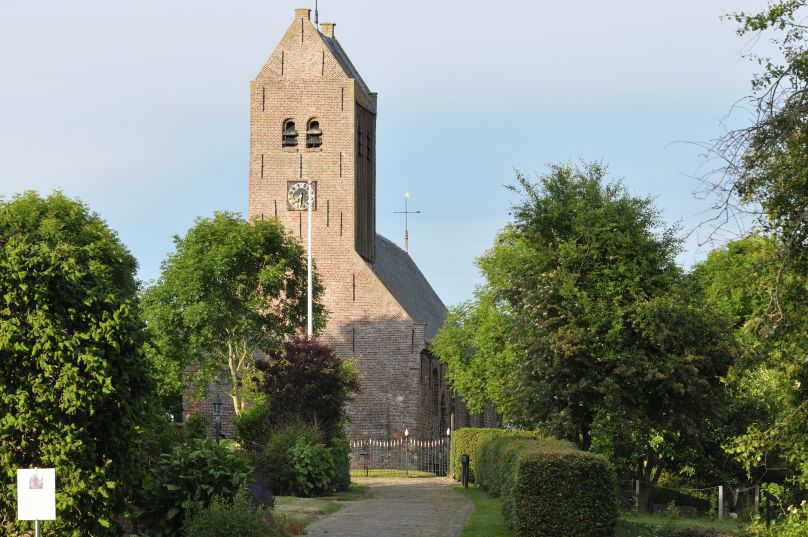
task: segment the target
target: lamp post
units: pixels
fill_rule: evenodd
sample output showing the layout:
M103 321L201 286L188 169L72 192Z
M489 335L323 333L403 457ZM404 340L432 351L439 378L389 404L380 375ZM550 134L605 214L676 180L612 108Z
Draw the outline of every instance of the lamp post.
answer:
M451 477L451 427L448 427L446 431L447 441L447 448L445 453L447 454L446 475Z
M409 432L406 427L404 432L405 440L405 476L409 475L408 471L409 469L409 439L408 441Z
M219 393L217 393L213 403L213 409L215 421L215 434L216 444L220 443L222 426L222 411L223 403L221 397Z

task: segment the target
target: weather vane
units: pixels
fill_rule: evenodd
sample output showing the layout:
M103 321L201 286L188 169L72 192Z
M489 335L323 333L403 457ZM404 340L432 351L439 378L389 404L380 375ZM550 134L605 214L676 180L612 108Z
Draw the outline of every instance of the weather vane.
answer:
M404 244L404 248L405 252L408 252L408 214L420 214L421 210L413 211L408 211L408 199L410 196L410 192L405 192L404 197L404 211L394 211L394 214L405 214L405 223Z

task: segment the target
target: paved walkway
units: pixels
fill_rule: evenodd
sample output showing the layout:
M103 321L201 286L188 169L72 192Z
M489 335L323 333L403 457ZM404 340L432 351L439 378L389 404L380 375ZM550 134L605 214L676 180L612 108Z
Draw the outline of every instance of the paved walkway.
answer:
M455 491L451 490L453 481L437 478L354 478L354 482L370 486L366 499L349 503L343 508L314 522L306 528L308 536L347 537L456 537L463 528L472 510L472 504L468 499Z

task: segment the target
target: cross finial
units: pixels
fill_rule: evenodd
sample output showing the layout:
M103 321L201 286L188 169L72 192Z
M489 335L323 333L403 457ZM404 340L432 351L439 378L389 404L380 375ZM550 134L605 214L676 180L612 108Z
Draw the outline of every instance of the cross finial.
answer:
M404 211L394 211L394 214L405 214L405 221L404 244L404 251L408 253L408 214L420 214L421 210L413 211L408 211L408 200L410 196L410 192L405 192L404 197Z

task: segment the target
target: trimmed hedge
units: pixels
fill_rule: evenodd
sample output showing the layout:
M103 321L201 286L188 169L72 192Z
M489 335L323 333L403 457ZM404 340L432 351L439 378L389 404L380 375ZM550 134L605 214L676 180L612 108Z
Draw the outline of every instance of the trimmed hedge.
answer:
M527 438L537 440L542 440L546 438L540 433L532 431L484 428L462 428L454 431L452 439L452 447L454 452L452 462L452 477L459 481L461 477L461 464L460 459L462 454L470 454L470 482L476 482L477 450L482 442L489 439L501 437L518 438Z
M516 537L613 537L618 514L617 509L616 478L610 464L601 456L577 450L566 442L555 440L538 440L523 436L494 435L479 443L476 450L477 461L476 470L480 485L493 495L501 497L504 518Z

